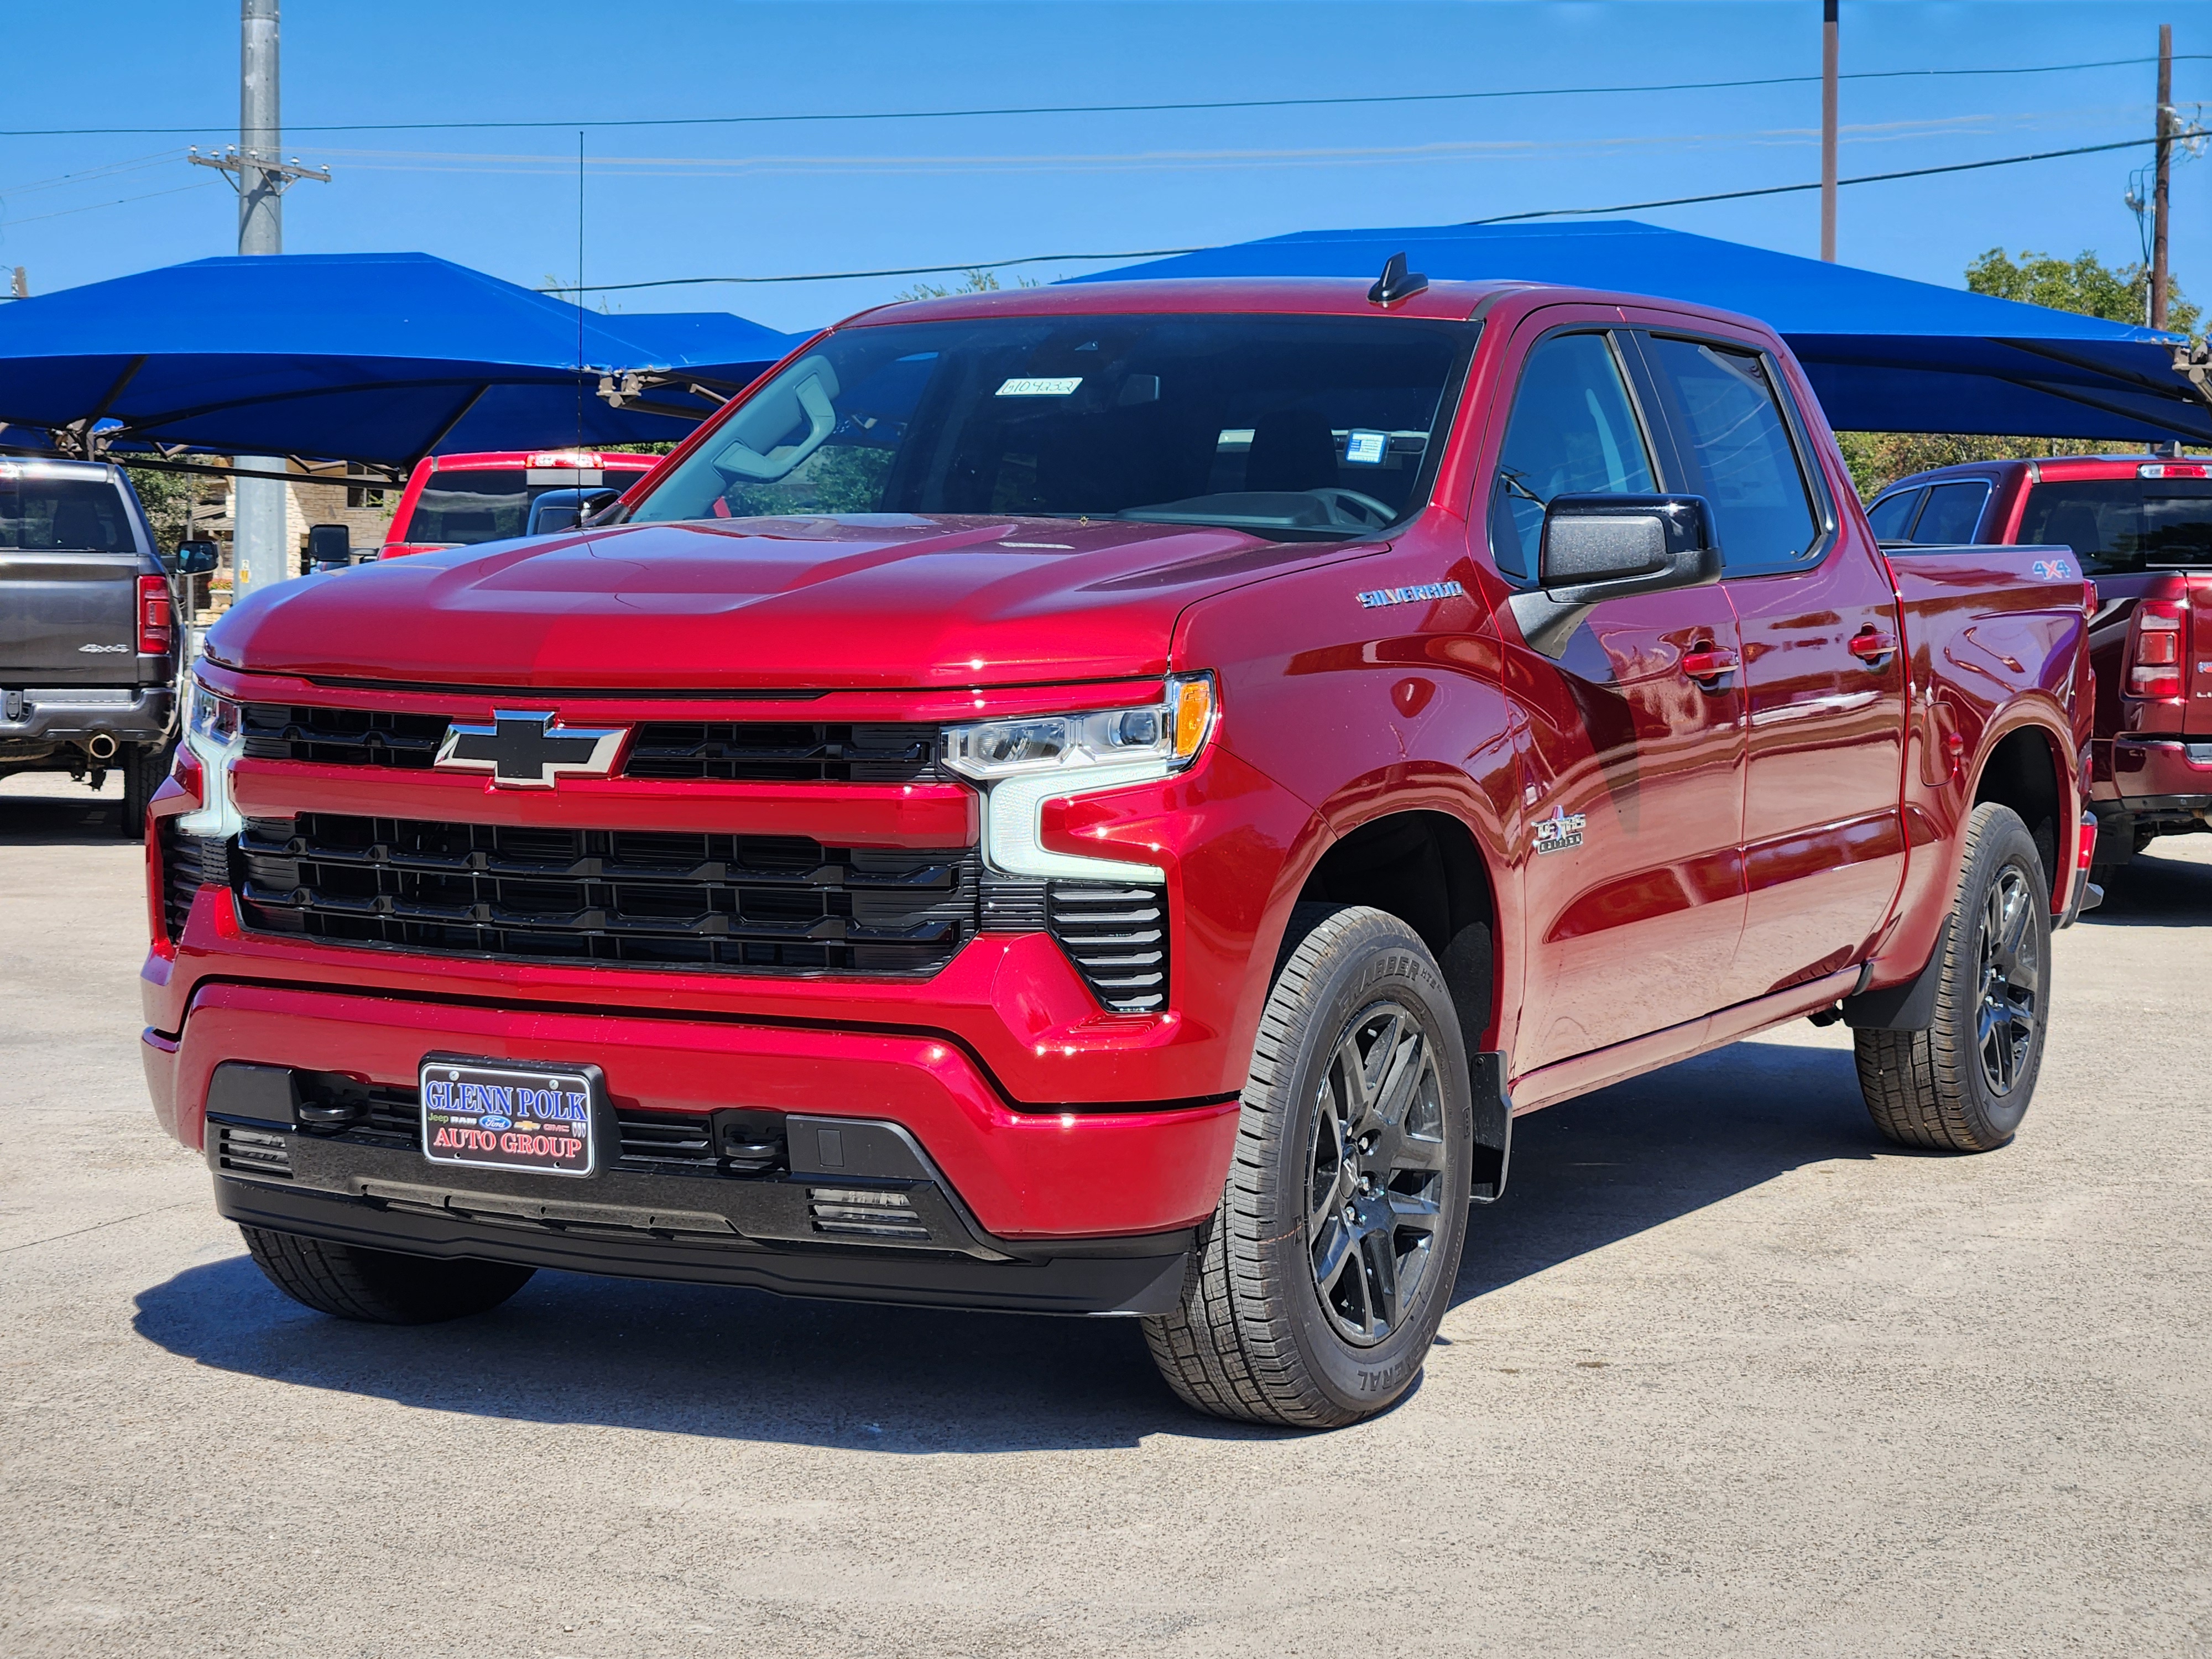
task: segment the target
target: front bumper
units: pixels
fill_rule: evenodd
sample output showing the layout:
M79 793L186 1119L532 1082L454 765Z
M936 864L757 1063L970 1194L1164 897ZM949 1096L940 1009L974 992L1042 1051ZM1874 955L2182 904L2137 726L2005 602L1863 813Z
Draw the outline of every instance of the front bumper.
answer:
M204 1147L216 1067L238 1060L331 1076L411 1099L423 1054L445 1051L526 1061L585 1060L601 1067L616 1110L701 1120L732 1107L784 1116L890 1121L905 1131L988 1248L1013 1255L1031 1241L1131 1237L1188 1229L1213 1212L1237 1132L1237 1100L1146 1110L1024 1111L1008 1106L970 1055L945 1038L925 1034L804 1029L731 1021L459 1005L269 985L214 982L201 985L179 1039L147 1032L141 1048L157 1116L185 1146ZM410 1152L377 1178L449 1185L453 1171ZM554 1176L531 1182L557 1196L574 1199L579 1182Z
M1132 1238L1036 1243L995 1239L982 1230L926 1152L899 1125L857 1118L791 1117L786 1152L776 1168L739 1170L713 1162L672 1165L604 1123L611 1153L590 1177L574 1178L430 1164L389 1115L338 1127L299 1121L301 1105L327 1111L312 1073L230 1062L216 1072L206 1149L221 1214L246 1225L432 1257L487 1259L580 1272L752 1287L784 1294L1060 1313L1144 1314L1169 1311L1177 1302L1194 1236L1188 1229ZM882 1207L856 1225L848 1218L857 1188Z

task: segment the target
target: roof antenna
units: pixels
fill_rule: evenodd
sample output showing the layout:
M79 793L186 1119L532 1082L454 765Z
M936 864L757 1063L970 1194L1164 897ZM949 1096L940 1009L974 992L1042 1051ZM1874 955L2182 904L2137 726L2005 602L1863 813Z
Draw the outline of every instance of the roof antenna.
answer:
M1372 304L1386 307L1423 292L1429 287L1429 280L1425 274L1407 270L1406 253L1401 251L1389 256L1380 276L1368 291L1368 300Z

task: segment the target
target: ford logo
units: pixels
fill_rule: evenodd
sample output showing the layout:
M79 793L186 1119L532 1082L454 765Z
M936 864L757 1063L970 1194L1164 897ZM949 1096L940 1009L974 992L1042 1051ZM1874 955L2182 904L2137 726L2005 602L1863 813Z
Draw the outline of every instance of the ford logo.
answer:
M478 1120L477 1127L488 1131L503 1131L511 1127L511 1119L497 1114L487 1114Z

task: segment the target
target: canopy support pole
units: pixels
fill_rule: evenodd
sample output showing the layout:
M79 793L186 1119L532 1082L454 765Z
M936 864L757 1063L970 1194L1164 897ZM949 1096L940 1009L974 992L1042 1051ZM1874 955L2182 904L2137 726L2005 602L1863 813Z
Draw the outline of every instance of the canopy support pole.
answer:
M89 460L96 459L98 442L93 431L149 359L142 354L134 357L90 411L74 422L54 430L58 447L73 446L81 458Z
M445 422L436 430L414 457L410 465L416 465L430 455L440 443L455 429L490 388L489 382L478 386Z

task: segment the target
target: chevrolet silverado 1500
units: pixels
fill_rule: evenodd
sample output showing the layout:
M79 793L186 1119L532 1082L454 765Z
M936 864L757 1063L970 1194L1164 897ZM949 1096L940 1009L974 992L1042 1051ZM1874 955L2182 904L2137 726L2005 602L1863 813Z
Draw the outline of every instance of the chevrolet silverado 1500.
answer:
M154 803L143 1051L156 1113L212 1169L216 1200L276 1285L334 1316L415 1322L489 1310L542 1266L882 1301L1138 1316L1171 1387L1207 1412L1318 1427L1379 1411L1410 1386L1452 1295L1470 1205L1504 1193L1513 1116L1802 1017L1849 1021L1874 1125L1906 1146L1973 1152L2010 1139L2033 1091L2046 1032L2052 937L2085 894L2086 583L2047 549L1881 551L1798 366L1760 324L1668 301L1518 283L1427 285L1395 262L1381 281L1107 283L951 298L870 312L809 342L594 521L555 535L426 553L254 595L209 635L175 774Z

